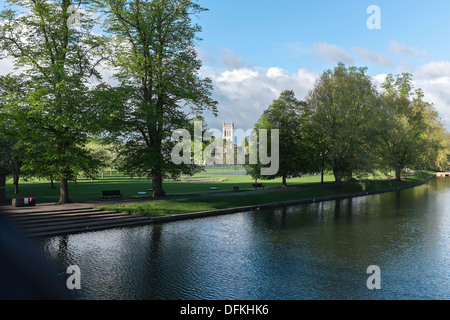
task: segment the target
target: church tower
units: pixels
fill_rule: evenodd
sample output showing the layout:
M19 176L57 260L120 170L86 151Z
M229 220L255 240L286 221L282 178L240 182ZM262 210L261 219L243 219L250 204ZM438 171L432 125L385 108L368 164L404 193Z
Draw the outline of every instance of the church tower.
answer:
M234 121L230 124L232 125L225 125L225 122L223 122L223 139L227 144L234 145Z

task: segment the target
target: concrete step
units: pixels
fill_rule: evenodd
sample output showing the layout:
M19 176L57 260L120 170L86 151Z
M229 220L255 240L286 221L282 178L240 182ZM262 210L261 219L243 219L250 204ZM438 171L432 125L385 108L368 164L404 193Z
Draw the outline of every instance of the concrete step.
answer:
M60 221L66 221L87 219L107 217L122 216L129 214L118 213L120 212L115 212L95 211L97 212L85 213L70 213L55 215L42 216L22 217L18 217L9 220L14 223L19 225L41 223L48 223Z
M123 219L117 221L101 223L101 224L96 223L88 224L69 225L64 228L38 228L31 230L24 230L25 235L32 237L55 236L67 234L73 234L85 232L89 232L109 229L116 228L136 226L143 225L151 223L151 219L145 218L143 219L131 219L127 220Z
M151 218L112 211L104 211L91 208L76 208L78 209L52 210L42 211L38 210L30 212L15 212L5 215L10 221L14 225L26 235L32 237L57 235L107 229L112 228L139 225L151 223Z
M95 212L99 211L98 209L90 208L76 208L74 209L65 209L43 210L37 210L31 209L27 210L21 209L23 210L13 210L7 211L5 210L1 213L6 217L10 218L21 217L27 217L45 215L52 215L63 214L76 213L91 212Z
M34 223L19 224L18 227L21 227L23 229L31 229L45 227L64 227L68 225L77 225L89 223L95 223L99 224L115 220L120 220L132 218L133 219L138 218L137 216L133 216L121 214L117 215L113 215L109 216L107 215L103 215L100 217L85 217L82 219L64 219L56 221L45 221Z
M25 231L29 231L37 229L54 229L59 228L63 229L64 228L76 226L76 227L81 226L86 226L99 225L108 223L109 224L118 223L126 221L138 221L149 220L149 218L140 216L127 215L123 215L119 217L104 217L95 219L73 220L52 222L50 223L42 223L27 225L22 225L20 228Z

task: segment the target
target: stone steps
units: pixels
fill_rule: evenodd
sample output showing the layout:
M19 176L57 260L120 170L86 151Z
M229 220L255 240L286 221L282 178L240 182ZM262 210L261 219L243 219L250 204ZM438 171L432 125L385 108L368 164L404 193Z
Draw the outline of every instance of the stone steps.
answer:
M100 230L138 225L148 224L152 222L152 219L147 217L111 211L104 211L91 208L85 208L81 209L75 209L42 211L18 212L8 213L4 215L9 221L26 235L30 237L53 236L66 234Z

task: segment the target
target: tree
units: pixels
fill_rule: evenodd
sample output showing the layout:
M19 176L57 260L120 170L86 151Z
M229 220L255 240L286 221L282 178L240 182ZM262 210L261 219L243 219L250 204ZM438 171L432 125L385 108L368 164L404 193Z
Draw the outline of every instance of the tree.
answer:
M366 68L347 67L340 62L335 69L324 72L307 98L307 104L312 113L312 125L315 130L315 136L321 145L321 153L324 157L324 165L332 170L337 184L341 184L343 179L352 179L354 173L361 174L373 171L377 160L371 149L381 127L379 120L379 101L377 92L371 78L366 73Z
M85 147L92 152L94 159L96 159L100 165L101 175L104 179L104 171L105 167L110 167L110 175L112 175L112 170L115 165L115 160L117 156L114 151L114 145L105 140L98 137L91 137L89 143ZM95 172L96 175L99 172Z
M7 77L4 82L4 87L9 89L6 95L2 95L1 99L14 119L20 138L19 145L27 151L28 156L25 161L35 172L42 169L46 174L50 172L60 180L60 204L70 203L68 181L75 177L77 165L92 158L90 154L84 151L83 147L89 135L98 130L103 106L99 104L99 96L104 95L105 87L101 84L95 89L89 88L88 83L92 78L100 80L100 75L95 68L102 59L98 55L103 43L102 38L90 32L95 22L88 13L87 1L59 0L52 1L36 0L7 0L11 4L19 7L26 12L20 14L11 9L3 10L0 15L2 21L0 25L0 58L7 57L15 59L16 71L21 75ZM84 14L80 15L80 23L76 28L71 25L74 5L83 5ZM45 163L44 167L37 166Z
M195 49L196 33L202 29L191 21L191 16L206 10L190 0L146 0L136 1L114 0L101 0L98 7L106 13L106 29L112 36L112 55L111 66L118 70L115 75L124 93L123 105L118 130L113 134L123 141L124 148L120 155L123 161L122 169L128 173L151 178L155 197L165 196L162 182L164 177L184 173L193 173L192 166L186 165L177 166L172 163L170 156L174 143L170 138L174 130L190 128L192 119L207 110L217 115L216 101L210 98L212 87L210 78L202 79L198 76L201 65Z
M5 107L5 104L0 102L0 202L4 201L6 197L6 179L8 175L13 175L15 189L13 193L18 194L18 182L20 171L21 162L21 157L18 150L15 147L17 140L17 133L14 129L14 120L10 118L10 116ZM0 94L2 97L4 93L3 88L3 82L4 76L0 76Z
M257 130L262 129L267 129L270 137L270 130L275 129L279 129L279 169L276 175L264 177L267 179L282 178L282 187L287 187L287 178L294 177L298 177L305 173L309 172L312 162L309 153L311 149L307 148L306 139L305 123L307 118L306 116L306 103L297 99L293 90L285 90L280 95L264 112L257 122L255 126ZM271 144L269 138L269 146ZM250 165L250 170L253 170Z
M382 86L384 90L382 94L384 123L385 128L381 135L380 153L385 166L390 169L394 170L396 180L401 180L401 174L405 167L422 169L427 167L435 169L438 165L439 159L439 155L445 147L444 143L445 139L445 131L439 120L438 114L433 105L427 102L423 101L423 92L419 89L415 90L411 80L412 76L408 73L404 73L396 76L388 75Z
M13 151L13 146L10 141L6 139L2 136L0 136L0 203L6 200L6 180L7 176L17 171L14 149Z

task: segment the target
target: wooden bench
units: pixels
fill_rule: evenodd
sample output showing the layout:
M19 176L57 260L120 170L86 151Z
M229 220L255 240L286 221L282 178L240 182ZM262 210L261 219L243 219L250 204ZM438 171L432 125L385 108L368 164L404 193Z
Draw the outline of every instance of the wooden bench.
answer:
M106 191L102 191L103 199L110 197L122 197L122 195L120 191L121 190L104 190Z
M252 184L252 187L255 188L263 188L263 190L265 186L259 183L255 184Z

